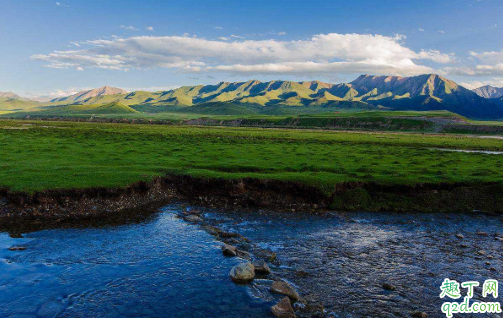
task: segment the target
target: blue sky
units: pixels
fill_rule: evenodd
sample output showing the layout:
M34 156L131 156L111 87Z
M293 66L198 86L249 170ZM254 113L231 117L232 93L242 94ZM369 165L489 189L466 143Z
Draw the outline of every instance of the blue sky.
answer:
M351 1L347 0L317 1L148 1L92 1L0 0L0 91L12 91L25 96L45 95L58 96L82 89L108 85L133 90L140 89L157 90L189 85L253 79L266 80L277 79L308 80L315 79L332 82L350 81L362 73L404 76L435 72L470 87L488 84L503 86L503 1L499 0L377 0Z

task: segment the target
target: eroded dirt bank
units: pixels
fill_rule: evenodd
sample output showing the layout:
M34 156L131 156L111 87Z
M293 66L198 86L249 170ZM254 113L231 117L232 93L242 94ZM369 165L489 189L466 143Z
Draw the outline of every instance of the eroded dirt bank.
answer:
M369 183L343 183L335 185L330 195L316 187L292 182L246 178L234 180L197 178L186 176L167 176L154 178L151 182L139 182L123 188L99 188L43 191L31 194L0 190L0 226L6 226L17 223L22 220L59 221L106 217L117 212L150 204L167 202L173 199L180 199L208 206L223 207L259 207L277 210L315 212L330 209L345 211L358 211L447 212L476 212L503 213L503 185L499 184L425 184L413 186L386 186Z

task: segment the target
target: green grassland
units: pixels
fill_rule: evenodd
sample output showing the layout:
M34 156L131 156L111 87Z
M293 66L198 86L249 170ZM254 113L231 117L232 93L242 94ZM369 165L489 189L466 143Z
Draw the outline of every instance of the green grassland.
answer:
M337 130L392 131L409 132L473 134L503 135L503 122L489 122L473 121L451 112L445 111L398 111L349 109L339 109L334 112L331 108L321 107L310 107L306 108L279 106L270 108L275 108L276 115L251 111L254 107L225 103L205 104L188 107L178 107L170 106L163 111L156 112L164 108L156 106L153 113L146 112L150 106L142 105L135 105L129 106L116 102L105 104L79 104L45 107L36 111L18 112L8 112L0 117L22 119L26 118L35 119L86 119L94 121L109 122L150 123L187 125L280 128L324 129ZM257 108L265 109L261 105Z
M432 149L439 148L503 151L503 140L478 138L455 135L431 135L404 133L371 133L276 129L149 125L7 120L1 120L0 125L0 186L15 191L38 191L48 189L84 188L101 186L110 187L124 186L140 180L146 180L167 174L183 174L200 177L221 178L233 178L252 177L261 179L290 180L320 187L328 192L338 183L352 181L391 185L413 185L427 183L435 184L460 182L474 184L490 182L503 183L503 155L493 155L477 153L448 152Z

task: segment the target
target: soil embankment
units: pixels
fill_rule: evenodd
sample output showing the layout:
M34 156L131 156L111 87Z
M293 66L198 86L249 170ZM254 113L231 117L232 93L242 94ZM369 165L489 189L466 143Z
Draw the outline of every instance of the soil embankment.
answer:
M48 190L31 194L4 190L0 191L0 226L16 225L23 220L59 222L93 218L105 218L118 212L156 203L164 203L174 199L178 199L214 207L255 207L294 212L315 212L329 209L345 211L389 211L412 212L470 212L503 213L503 184L424 184L413 186L396 185L389 186L367 183L343 183L335 185L331 193L324 192L316 187L293 182L247 178L241 179L209 179L175 175L155 178L150 182L139 182L123 188L103 188L56 190Z

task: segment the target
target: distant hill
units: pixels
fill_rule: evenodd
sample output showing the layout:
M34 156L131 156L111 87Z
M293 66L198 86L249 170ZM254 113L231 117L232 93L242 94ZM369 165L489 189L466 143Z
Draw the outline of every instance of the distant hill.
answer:
M57 98L50 101L55 103L59 102L79 102L86 101L94 97L110 95L127 94L128 92L120 88L108 87L107 85L102 87L98 88L79 92L73 95L65 97Z
M37 102L33 101L26 98L23 98L16 94L11 92L0 92L0 111L13 111L28 110L32 110L41 105Z
M483 119L499 118L503 118L503 107L477 95L476 93L461 86L452 81L437 75L431 74L411 77L383 76L378 76L362 75L349 84L353 89L359 93L356 97L363 101L373 104L378 104L394 110L415 110L419 111L436 110L447 110L467 117Z
M139 91L128 93L121 89L104 86L100 88L86 91L70 96L53 100L51 106L69 105L71 112L77 105L99 105L112 104L129 106L130 110L148 113L171 112L236 115L241 114L307 114L345 110L357 111L362 110L401 110L424 111L445 110L475 119L503 119L503 103L495 99L486 99L446 78L432 74L410 77L362 75L350 83L333 84L317 81L296 82L279 80L266 82L255 80L243 82L223 82L213 85L184 86L173 90L153 92Z
M117 102L113 102L111 103L95 105L86 105L78 104L62 106L53 106L45 107L41 110L37 112L37 114L44 115L65 116L63 115L96 114L118 114L139 113L130 107Z
M498 98L503 96L503 88L499 88L488 85L486 85L473 90L476 94L482 97L489 99Z
M20 96L14 93L10 92L0 92L0 98L11 98L16 99L21 98Z

